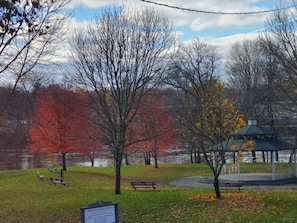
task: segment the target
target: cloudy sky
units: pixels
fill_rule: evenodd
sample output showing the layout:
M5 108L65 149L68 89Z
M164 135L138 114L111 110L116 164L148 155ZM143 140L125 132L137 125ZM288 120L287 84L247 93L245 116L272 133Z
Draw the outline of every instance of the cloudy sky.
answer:
M211 44L216 45L222 49L228 48L237 41L249 38L253 38L258 34L263 31L267 20L272 13L246 14L238 15L191 12L187 10L182 10L159 5L161 4L200 11L229 13L254 12L272 10L290 5L291 0L153 0L149 1L133 0L72 0L69 6L72 13L76 27L92 19L105 7L111 5L132 5L137 7L150 6L154 7L171 20L176 31L181 34L182 41L188 41L197 37L205 39ZM158 4L153 4L153 2Z

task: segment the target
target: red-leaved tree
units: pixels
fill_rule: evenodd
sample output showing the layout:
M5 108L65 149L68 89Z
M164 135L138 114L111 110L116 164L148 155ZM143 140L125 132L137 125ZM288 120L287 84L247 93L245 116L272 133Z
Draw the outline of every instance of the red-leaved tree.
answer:
M154 89L153 93L145 96L140 107L140 111L138 117L137 115L138 120L137 125L142 126L141 130L142 140L139 140L138 147L140 148L144 155L145 164L150 164L150 159L152 155L154 162L155 168L158 168L158 158L159 154L167 150L175 141L175 137L174 118L167 108L163 106L163 102L162 91Z
M62 161L63 169L66 170L66 154L72 152L83 152L87 151L87 148L92 148L98 141L94 140L94 130L89 126L88 111L88 102L83 94L79 92L75 92L71 90L64 89L55 85L53 85L40 90L37 97L37 106L35 114L32 120L32 124L29 132L30 140L29 147L31 152L48 153L60 153L62 156Z

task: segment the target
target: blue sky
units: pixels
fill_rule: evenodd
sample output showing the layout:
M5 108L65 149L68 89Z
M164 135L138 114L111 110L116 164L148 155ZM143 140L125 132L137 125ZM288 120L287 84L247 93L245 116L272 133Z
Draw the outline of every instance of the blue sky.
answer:
M71 26L75 27L84 26L91 20L95 18L100 12L105 7L116 5L126 5L138 7L149 6L154 7L159 10L161 14L167 17L173 24L174 28L179 34L182 41L186 42L199 37L207 41L208 43L216 46L225 54L235 42L247 39L254 39L264 30L266 21L272 13L255 14L247 15L227 15L215 14L199 13L175 9L141 1L142 0L72 0L68 8L72 13L73 17ZM196 10L231 13L246 12L251 12L267 10L272 10L281 7L285 7L291 4L293 0L152 0L153 2L163 4Z

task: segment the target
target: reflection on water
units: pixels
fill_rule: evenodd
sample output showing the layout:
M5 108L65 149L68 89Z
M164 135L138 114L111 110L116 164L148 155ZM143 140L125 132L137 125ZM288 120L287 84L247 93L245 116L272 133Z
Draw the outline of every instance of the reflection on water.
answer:
M158 160L158 164L176 164L189 163L191 162L190 155L188 154L177 154L173 155L164 155L159 157ZM278 163L288 163L290 160L290 156L291 156L289 151L282 151L278 153ZM113 162L111 159L105 158L97 158L94 166L100 166L104 167L109 166L113 166ZM129 165L145 164L143 159L142 156L132 156L128 158L129 162ZM249 163L253 162L253 158L251 153L243 153L241 157L240 161L245 163ZM256 152L256 162L263 162L263 156L262 152ZM266 162L271 162L271 154L269 153L264 153ZM77 165L90 166L90 162L82 162L74 164ZM232 163L234 158L230 155L231 156L227 156L227 158L226 162L228 163ZM153 159L151 159L151 163L153 164ZM124 165L124 160L123 163Z
M44 154L42 155L38 154L32 155L28 154L16 155L9 154L9 156L2 155L0 161L0 167L2 170L7 169L25 169L41 167L45 167L49 164L53 164L58 166L62 166L61 158L61 154ZM158 157L158 164L175 164L190 163L190 154L172 154L164 155ZM91 166L91 162L87 155L77 153L73 154L68 154L66 157L66 166ZM114 166L114 161L105 154L99 154L94 162L94 167L101 167ZM127 159L130 165L144 164L144 160L142 154L135 154ZM282 151L278 153L278 163L288 163L290 160L290 151ZM251 153L243 153L240 158L240 162L253 162L253 158ZM263 162L263 156L262 152L256 152L256 162ZM230 154L226 154L226 163L233 163L234 157ZM271 152L267 153L264 153L266 162L271 162ZM155 164L152 158L151 160L151 164ZM125 163L123 159L123 166Z
M104 167L113 166L113 162L114 163L112 159L106 158L97 158L96 160L95 158L94 165L96 167ZM73 164L73 165L80 166L91 166L91 162L90 161L88 162L78 162Z

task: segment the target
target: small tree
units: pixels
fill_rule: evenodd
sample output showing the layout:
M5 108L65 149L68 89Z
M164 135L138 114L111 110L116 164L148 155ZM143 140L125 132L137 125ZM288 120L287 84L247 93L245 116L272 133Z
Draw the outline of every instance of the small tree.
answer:
M207 143L212 146L217 145L220 147L228 146L229 142L229 136L233 133L240 128L245 125L244 119L240 112L236 108L233 101L224 97L224 90L223 85L215 82L212 84L210 84L213 90L208 92L207 97L203 99L203 107L200 120L197 124L195 130L202 139L203 143L207 145ZM222 168L225 163L225 154L221 152L219 153L211 153L207 148L203 147L203 154L206 161L213 173L214 179L214 184L216 196L218 198L220 198L219 178ZM227 143L225 146L222 142L227 139Z
M85 145L80 149L79 153L86 154L88 158L91 163L91 166L94 166L94 164L97 154L102 148L103 146L102 139L100 131L100 128L92 121L91 114L87 113L86 122L81 126L81 130L84 133L80 135L80 140L83 145Z
M143 100L138 115L140 121L143 127L141 131L141 135L143 136L142 140L144 140L140 142L142 148L145 148L143 152L144 152L145 163L150 165L150 157L152 156L154 159L155 168L158 168L158 157L160 153L168 149L175 141L175 134L174 123L175 121L172 114L163 106L163 101L162 92L156 88L150 95L146 95Z

